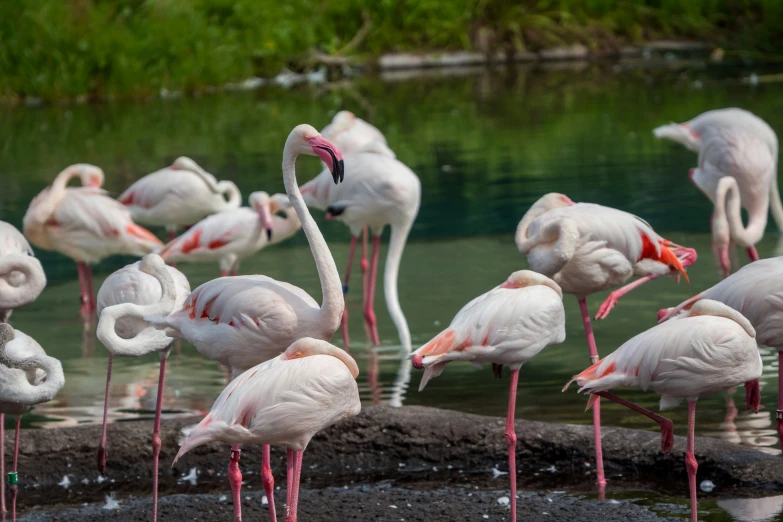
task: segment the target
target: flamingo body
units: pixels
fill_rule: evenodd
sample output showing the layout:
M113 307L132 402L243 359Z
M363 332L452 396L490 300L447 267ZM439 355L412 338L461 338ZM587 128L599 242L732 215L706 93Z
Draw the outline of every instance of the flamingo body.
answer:
M57 360L47 356L42 347L31 337L19 330L13 330L13 338L5 343L4 355L0 358L0 413L21 415L30 409L33 405L50 401L64 385L64 380L61 363ZM41 359L45 357L50 366L47 370L39 366L28 365L23 368L10 367L4 364L3 359L19 362L29 359ZM45 381L47 386L41 388Z
M389 147L386 138L376 127L348 111L340 111L333 118L332 122L322 129L321 134L328 140L333 143L346 155L350 155L360 152L371 152L393 158L397 156Z
M8 223L0 221L0 322L6 322L10 316L12 310L31 303L40 295L46 284L46 278L41 264L34 256L33 251L26 239L17 229Z

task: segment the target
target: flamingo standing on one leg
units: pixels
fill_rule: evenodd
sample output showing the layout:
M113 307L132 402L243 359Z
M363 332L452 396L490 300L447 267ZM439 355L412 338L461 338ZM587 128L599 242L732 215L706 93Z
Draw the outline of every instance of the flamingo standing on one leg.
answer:
M286 142L283 154L283 176L287 194L297 214L314 256L322 289L323 303L320 308L315 300L298 287L262 275L218 278L194 289L182 308L168 315L146 318L161 328L166 328L169 336L188 339L201 353L231 369L234 377L251 367L280 355L295 341L303 337L329 340L339 326L344 304L339 274L326 242L306 206L296 182L295 161L300 154L318 156L329 165L335 184L343 180L344 168L341 153L309 125L299 125L292 130ZM239 448L236 444L232 450L230 481L236 499L241 486L241 475L238 471ZM267 458L262 475L270 507L273 508L273 479ZM241 521L241 505L235 504L235 518Z
M47 356L39 344L29 336L5 323L0 323L0 412L17 415L14 448L13 471L8 474L10 489L12 520L16 522L16 501L18 490L18 455L21 415L29 410L31 406L52 400L64 385L64 377L60 360Z
M373 248L369 274L364 293L364 319L374 345L380 346L374 309L374 297L381 236L385 225L391 225L391 236L384 271L384 293L389 313L397 329L401 345L407 354L411 349L410 332L399 302L397 286L399 267L406 241L419 209L421 197L421 185L418 177L404 164L393 158L373 153L359 153L346 157L346 182L338 186L331 186L327 170L323 172L302 187L302 192L308 205L326 211L326 218L341 221L350 228L352 236L343 290L347 292L351 268L359 234L364 227L369 227L373 235ZM349 347L347 315L344 311L342 326L345 348Z
M758 378L762 375L762 362L756 343L754 329L748 320L735 310L719 302L704 299L696 303L688 313L675 320L660 324L632 338L611 354L574 377L582 392L592 393L588 406L598 402L598 396L616 387L636 387L661 393L660 410L672 409L683 399L688 400L688 434L686 460L690 489L692 522L697 522L696 476L697 464L694 453L694 433L696 400Z
M713 247L725 277L730 273L729 244L735 242L744 247L751 261L759 260L755 245L763 236L770 206L779 229L783 232L783 207L778 190L777 178L778 141L774 130L764 121L748 111L735 108L707 111L686 123L665 125L654 129L655 136L674 140L699 153L699 169L690 169L689 178L716 205L711 224L713 232ZM748 213L748 226L743 226L740 208L744 208Z
M274 358L249 369L237 377L224 389L205 418L197 425L183 430L186 436L174 461L198 446L215 441L246 444L285 445L288 449L288 512L285 522L296 522L300 479L303 453L312 437L321 430L346 418L358 415L361 409L358 387L356 381L359 370L353 358L344 351L323 340L306 337L296 341L281 354ZM236 489L234 503L239 503L239 493Z
M149 226L166 226L170 241L174 239L178 227L191 225L211 214L240 207L242 194L232 181L217 181L214 175L210 174L190 158L182 156L176 159L171 166L146 175L135 182L119 196L118 200L129 209L134 220Z
M102 434L97 457L99 473L104 473L106 465L106 431L112 360L114 355L136 357L155 352L159 352L160 364L156 408L152 439L153 451L153 522L157 521L158 479L158 459L162 442L159 436L166 365L172 341L165 333L146 324L143 320L144 315L169 313L175 308L181 307L190 292L190 286L185 276L173 267L167 267L162 259L156 254L149 254L142 259L111 274L102 285L97 296L99 321L96 334L110 352L108 363Z
M287 196L278 193L271 197L265 192L253 192L249 198L250 207L242 207L217 213L207 217L194 225L186 232L166 245L159 253L166 261L186 261L209 262L220 261L221 276L236 275L241 261L270 245L278 243L292 236L301 228L301 224ZM278 212L284 213L285 217L274 215Z
M565 317L560 286L546 276L527 270L521 270L511 274L504 283L471 301L458 312L449 327L411 355L413 366L417 368L426 368L418 390L423 390L430 378L440 374L448 362L463 360L476 364L491 363L496 376L500 377L503 364L511 368L511 381L505 437L508 446L509 470L511 493L511 521L516 522L516 435L514 429L515 406L519 371L522 365L536 355L547 346L565 341Z
M81 287L82 314L87 320L97 308L93 291L91 265L110 255L125 254L144 256L163 244L151 232L134 223L128 210L117 201L109 197L99 187L103 184L104 174L100 168L86 164L77 164L67 168L58 175L52 184L36 196L30 204L24 217L24 234L33 244L41 248L57 251L75 260L77 265ZM84 187L68 189L67 182L78 175Z
M600 205L574 202L563 194L551 193L539 199L526 213L517 227L516 243L521 253L526 254L530 269L552 278L564 291L577 296L586 334L591 361L595 363L599 358L585 296L623 283L635 275L642 276L638 280L612 292L599 309L596 319L604 319L621 297L644 283L661 276L681 274L687 278L685 268L696 260L695 250L678 246L661 237L642 219L632 214ZM602 456L600 424L600 403L596 401L593 413L595 435L596 467L599 495L603 495L605 484ZM664 423L661 428L666 432L671 426Z
M756 332L757 341L762 345L777 348L779 364L778 371L779 380L777 417L777 432L783 449L783 326L783 261L783 256L761 260L747 265L712 287L685 301L676 307L659 310L659 321L665 321L691 308L701 300L707 299L721 302L740 313L750 321ZM748 408L757 410L758 406L748 397ZM756 382L752 387L758 387Z

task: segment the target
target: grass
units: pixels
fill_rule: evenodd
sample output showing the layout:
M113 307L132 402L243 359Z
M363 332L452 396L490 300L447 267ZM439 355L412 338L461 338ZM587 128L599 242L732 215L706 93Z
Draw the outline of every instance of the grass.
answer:
M408 50L535 50L556 45L581 43L595 49L663 37L703 38L728 47L775 53L783 36L783 1L771 0L460 0L292 0L285 2L266 0L20 0L0 3L0 98L33 96L51 100L84 97L141 97L156 93L161 89L192 91L257 75L270 76L285 66L301 68L313 50L328 54L376 55L384 52Z

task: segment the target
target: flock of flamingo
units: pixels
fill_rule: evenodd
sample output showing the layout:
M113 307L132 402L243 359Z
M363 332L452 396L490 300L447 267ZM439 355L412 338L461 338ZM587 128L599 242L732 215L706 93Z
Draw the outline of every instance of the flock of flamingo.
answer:
M218 180L189 158L180 157L170 166L139 179L115 200L102 191L103 170L83 163L66 168L30 204L23 221L24 236L10 224L0 221L0 441L4 441L4 414L17 415L13 467L7 478L14 521L18 488L19 417L34 405L51 400L64 385L63 367L31 337L7 324L12 311L35 300L47 284L45 275L27 240L39 248L58 251L76 261L81 288L81 315L98 318L97 336L110 352L102 434L97 455L99 472L104 472L108 459L106 425L112 357L160 354L160 373L152 441L154 466L152 520L157 521L159 436L166 361L174 339L187 339L202 354L230 368L231 380L201 423L186 429L175 462L195 447L217 440L231 445L228 476L233 496L235 522L241 520L240 444L262 445L262 477L271 521L277 521L269 445L287 447L286 522L296 522L303 453L315 433L360 411L356 364L349 351L345 296L360 235L364 322L372 343L379 345L374 300L381 234L388 224L392 230L384 273L384 295L404 353L414 368L423 369L420 390L451 361L490 363L497 378L507 365L511 374L505 439L508 445L511 520L517 521L515 405L520 367L544 348L565 341L564 292L576 296L581 311L591 365L573 377L593 409L597 483L601 496L605 487L601 442L600 398L616 401L660 423L662 452L673 448L672 421L610 393L614 388L635 387L661 394L660 411L671 409L685 399L688 404L686 465L690 488L691 520L697 520L694 426L697 399L744 383L748 408L758 410L762 365L757 343L783 350L783 258L759 259L754 245L763 237L769 209L783 230L783 210L777 188L777 137L759 117L738 108L709 111L685 123L661 126L653 132L698 152L698 166L690 171L690 180L715 204L711 224L714 253L726 279L679 305L659 311L658 324L634 337L600 360L586 300L586 296L636 280L610 293L595 316L604 320L622 296L650 280L666 276L688 278L686 269L696 261L696 251L662 238L639 216L598 204L576 203L563 194L547 193L530 207L517 226L515 240L530 269L513 272L499 285L465 305L442 333L412 352L410 332L397 295L398 271L405 243L420 207L420 179L398 159L379 130L344 110L320 133L308 124L294 127L284 145L282 166L285 194L251 193L248 207L240 207L241 195L234 182ZM261 275L237 275L241 260L296 233L300 227L307 238L321 282L322 304L296 286ZM308 206L325 211L326 218L344 222L351 230L349 258L343 279ZM111 274L94 296L91 265L112 254L133 254L144 258ZM219 262L222 276L192 289L174 262ZM299 155L317 156L325 165L323 172L299 189L294 166ZM733 244L745 248L752 263L732 274L728 252ZM777 432L783 441L783 390L778 389ZM168 245L138 223L167 228ZM342 325L343 349L328 342ZM3 514L6 510L5 488L0 488ZM748 212L748 226L743 225L741 209ZM82 186L67 186L77 176ZM368 233L373 237L368 260Z

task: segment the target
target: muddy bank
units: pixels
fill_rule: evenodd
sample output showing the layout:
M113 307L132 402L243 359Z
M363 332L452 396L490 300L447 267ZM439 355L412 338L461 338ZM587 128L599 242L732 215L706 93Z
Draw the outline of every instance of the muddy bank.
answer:
M388 408L384 406L366 406L360 416L338 424L315 437L305 455L302 486L309 494L329 496L325 488L346 486L360 496L356 485L385 483L392 489L375 491L379 499L400 489L417 491L423 495L448 495L449 488L479 487L483 491L501 492L506 488L505 477L494 478L492 469L507 472L506 449L502 434L505 420L423 407ZM148 496L151 485L151 422L110 424L108 469L104 477L99 477L95 465L95 451L101 428L93 425L51 430L28 430L21 435L19 512L54 511L101 501L112 492L120 499ZM567 489L572 492L591 492L594 479L591 426L552 424L517 420L519 481L522 490ZM687 491L684 461L685 439L677 436L672 454L659 453L659 433L607 427L604 432L603 444L609 489L648 489L683 497ZM758 494L759 489L783 488L783 467L778 457L715 439L697 439L698 481L709 479L717 485L711 496ZM206 495L228 493L225 473L228 462L228 445L206 445L188 454L173 468L169 467L175 455L180 428L198 420L170 420L163 423L160 484L162 496L183 493ZM249 447L242 452L241 465L248 494L260 490L259 448ZM277 447L272 454L276 484L285 484L284 452ZM423 509L432 507L434 500L422 499ZM188 497L211 503L212 497ZM10 433L6 440L6 452L11 451Z

